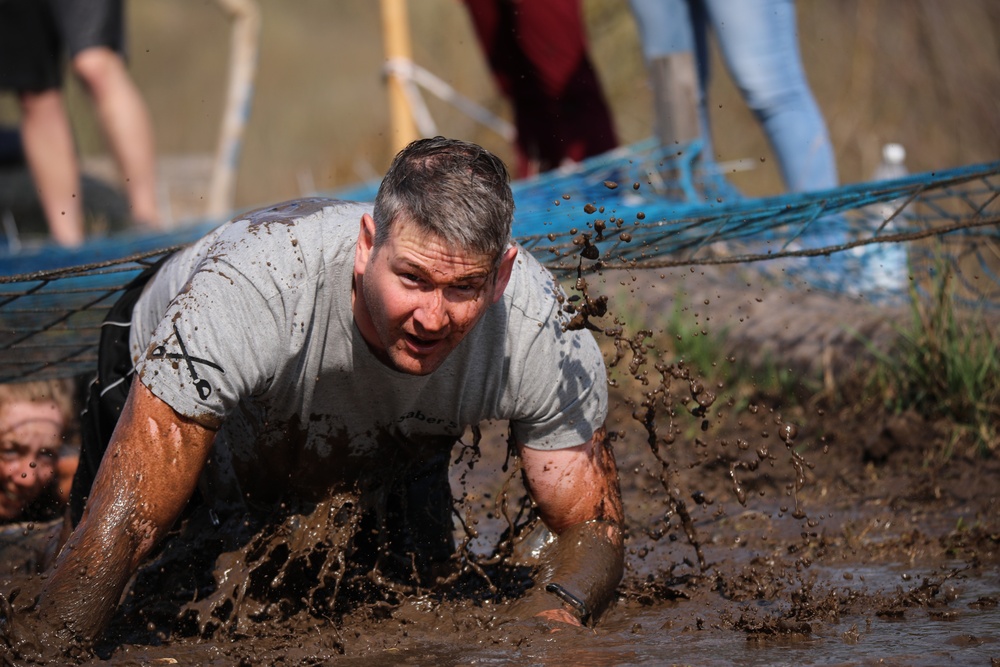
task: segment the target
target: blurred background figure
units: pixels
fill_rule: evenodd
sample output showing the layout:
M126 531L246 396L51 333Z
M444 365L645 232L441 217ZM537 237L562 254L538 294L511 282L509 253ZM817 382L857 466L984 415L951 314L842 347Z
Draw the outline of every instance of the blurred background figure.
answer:
M547 0L543 2L522 2L514 0L465 0L477 37L499 87L512 103L516 129L517 177L526 177L615 148L618 143L610 111L595 70L589 58L580 0Z
M145 102L125 68L123 0L3 0L0 4L0 88L17 91L21 112L21 136L24 150L53 238L62 245L79 245L85 236L79 169L74 140L61 88L63 57L68 55L73 72L79 78L94 104L99 121L122 174L133 220L141 226L156 228L161 222L156 200L155 153L151 119Z
M684 142L700 136L703 140L705 160L713 160L706 96L710 69L707 35L708 27L714 32L725 63L744 100L762 126L775 153L786 189L793 192L832 188L838 185L837 167L825 122L808 84L799 51L794 0L630 0L657 103L671 106L667 111L657 110L657 116L674 123L674 140ZM683 118L685 100L670 100L671 90L691 91L697 114ZM658 130L662 140L665 131L661 126Z
M78 459L77 420L72 382L68 380L49 380L0 385L0 485L0 523L47 520L59 517L68 500L69 492Z

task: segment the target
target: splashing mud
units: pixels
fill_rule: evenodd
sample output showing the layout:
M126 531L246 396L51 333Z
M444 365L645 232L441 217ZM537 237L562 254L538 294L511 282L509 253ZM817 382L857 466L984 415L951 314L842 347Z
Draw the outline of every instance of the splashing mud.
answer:
M563 305L573 327L590 329L605 348L612 397L607 429L618 460L627 521L625 577L616 604L595 629L553 629L543 623L511 622L507 607L527 589L553 538L535 517L503 424L484 424L470 431L451 453L455 555L438 563L410 556L379 529L386 500L343 491L312 505L281 506L262 519L192 512L135 580L91 663L110 658L116 664L472 664L619 665L676 662L722 665L831 664L985 664L1000 657L1000 517L997 458L936 457L928 453L950 436L948 423L928 423L916 415L893 415L851 393L844 365L832 362L833 348L842 349L836 323L871 332L883 314L742 278L736 284L708 271L678 270L666 275L601 270L601 243L630 243L621 220L610 217L573 234L576 264ZM31 555L4 549L3 590L29 580ZM748 386L727 386L720 368L754 356L759 373ZM782 387L770 382L779 370L793 377L814 377L823 379ZM697 358L697 345L697 340L719 341L707 361ZM52 527L9 529L33 536ZM605 212L588 202L588 213Z

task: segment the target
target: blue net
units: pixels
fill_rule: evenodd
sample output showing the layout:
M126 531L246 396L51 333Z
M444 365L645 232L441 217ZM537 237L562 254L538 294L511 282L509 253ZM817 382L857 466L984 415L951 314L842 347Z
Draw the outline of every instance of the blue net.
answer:
M949 270L960 284L958 299L965 303L1000 308L1000 162L913 175L889 181L857 183L828 190L760 198L743 197L712 164L701 167L697 142L680 151L664 149L651 139L563 169L513 183L517 206L513 235L554 271L602 268L656 268L697 265L758 263L762 272L783 275L787 281L833 292L862 295L873 301L899 301L907 297L911 287L920 291L927 277ZM372 199L378 184L374 182L347 192L345 198Z
M925 173L889 181L847 185L830 190L762 198L743 197L714 166L701 164L698 144L667 151L651 139L560 170L513 183L516 206L514 234L521 245L557 273L611 269L637 269L703 265L746 265L785 283L890 303L927 291L936 275L946 272L954 279L956 301L975 307L1000 308L1000 162ZM74 251L50 247L0 258L0 382L93 372L101 321L123 287L143 269L167 252L195 239L220 223L213 221L165 234L97 239ZM372 200L378 186L376 181L334 194L343 199Z

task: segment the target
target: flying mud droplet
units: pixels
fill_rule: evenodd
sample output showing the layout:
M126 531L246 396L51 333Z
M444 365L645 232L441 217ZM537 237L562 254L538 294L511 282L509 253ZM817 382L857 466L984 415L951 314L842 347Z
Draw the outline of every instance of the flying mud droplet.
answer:
M594 220L594 229L596 233L595 241L599 241L603 240L603 233L606 228L606 221L602 220Z
M585 232L574 237L573 244L577 246L582 246L580 254L584 259L595 260L600 257L600 249L591 242L591 234Z
M779 429L779 436L787 445L791 445L793 440L798 436L798 429L794 424L786 423Z

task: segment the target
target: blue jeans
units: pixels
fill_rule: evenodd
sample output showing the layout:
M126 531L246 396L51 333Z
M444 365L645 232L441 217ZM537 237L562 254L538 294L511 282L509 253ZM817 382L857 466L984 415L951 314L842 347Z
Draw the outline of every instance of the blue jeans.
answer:
M801 61L797 40L795 8L792 0L630 0L647 61L679 52L693 51L696 57L700 87L699 115L707 157L712 155L706 97L709 74L707 31L709 24L715 33L728 70L746 102L762 126L776 155L785 186L792 192L832 188L838 185L836 162L824 119L809 87Z

